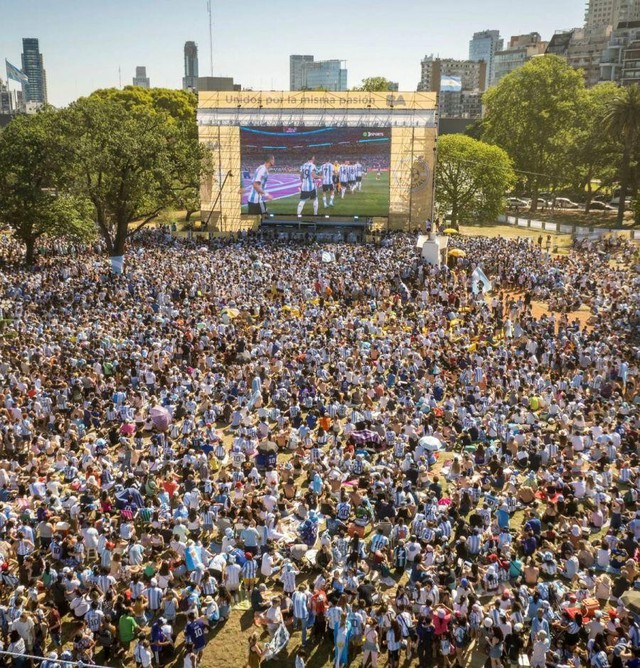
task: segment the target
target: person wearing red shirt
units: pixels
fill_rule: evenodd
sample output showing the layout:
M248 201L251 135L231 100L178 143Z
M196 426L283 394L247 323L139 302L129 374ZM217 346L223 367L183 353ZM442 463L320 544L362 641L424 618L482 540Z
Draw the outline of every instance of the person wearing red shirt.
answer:
M434 632L436 636L440 636L448 632L451 619L450 611L447 610L443 607L439 607L436 612L435 616L433 618L433 623L435 628Z

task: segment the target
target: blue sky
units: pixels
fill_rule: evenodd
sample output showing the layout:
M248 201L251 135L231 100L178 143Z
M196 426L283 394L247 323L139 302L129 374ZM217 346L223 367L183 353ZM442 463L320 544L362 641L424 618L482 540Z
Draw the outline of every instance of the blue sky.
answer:
M583 23L584 0L381 0L345 0L338 2L303 2L299 0L273 0L269 2L214 0L214 75L232 76L246 88L279 90L288 88L288 55L294 53L314 54L317 59L336 58L347 60L350 87L358 84L363 77L381 75L400 83L401 90L414 90L420 77L420 60L427 54L461 58L468 56L468 42L474 31L498 28L503 36L537 31L548 40L555 30L574 27ZM0 59L5 57L19 67L23 37L38 37L45 59L50 103L61 106L95 89L118 85L118 67L122 67L122 84L130 84L136 65L146 65L152 85L179 88L183 74L183 47L185 40L197 41L200 52L200 75L209 75L209 45L206 0L0 0ZM6 79L2 64L0 78Z

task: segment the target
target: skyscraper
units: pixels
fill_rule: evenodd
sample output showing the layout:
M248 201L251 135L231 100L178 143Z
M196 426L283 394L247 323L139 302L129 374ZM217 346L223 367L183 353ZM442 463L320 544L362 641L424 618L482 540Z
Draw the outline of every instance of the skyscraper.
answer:
M610 26L615 30L620 22L627 22L640 20L640 0L588 0L585 18L585 29L587 33L591 31L604 29Z
M290 55L290 91L323 89L329 91L347 91L347 69L342 67L342 61L336 59L323 61L314 61L314 56L304 55Z
M28 78L28 83L23 84L23 90L26 103L30 102L40 105L47 104L47 90L46 73L44 68L43 57L39 50L39 40L36 38L23 38L22 70Z
M296 91L303 90L306 86L305 67L306 63L314 63L314 55L290 55L290 91Z
M486 75L485 88L488 88L493 77L494 59L495 53L502 50L504 43L498 30L487 30L475 33L469 43L469 60L474 61L482 61L486 63Z
M133 86L145 88L150 88L150 80L147 76L146 67L144 66L136 66L136 74L133 80Z
M184 76L182 82L182 86L183 90L189 90L195 92L198 90L198 78L199 74L198 61L198 48L195 42L191 41L187 41L184 46Z

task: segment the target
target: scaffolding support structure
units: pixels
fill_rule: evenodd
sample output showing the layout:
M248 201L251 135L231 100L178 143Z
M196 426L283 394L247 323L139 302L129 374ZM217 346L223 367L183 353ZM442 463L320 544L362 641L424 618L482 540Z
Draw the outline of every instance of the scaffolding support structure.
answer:
M388 216L373 219L374 228L420 230L433 211L433 184L437 127L437 101L435 93L397 93L255 92L206 92L199 95L198 125L200 141L209 149L212 168L201 184L202 221L209 221L208 230L214 233L232 233L257 227L260 217L241 214L242 162L240 139L240 127L320 127L391 128Z

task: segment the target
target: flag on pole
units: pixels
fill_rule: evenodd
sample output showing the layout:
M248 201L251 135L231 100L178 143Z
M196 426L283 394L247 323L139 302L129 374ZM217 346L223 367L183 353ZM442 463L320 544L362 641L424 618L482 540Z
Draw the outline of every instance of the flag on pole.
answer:
M19 83L24 84L28 83L28 77L19 69L13 65L5 58L7 78L15 81Z
M442 92L458 92L462 91L462 85L461 78L453 76L445 75L441 75L440 90Z

